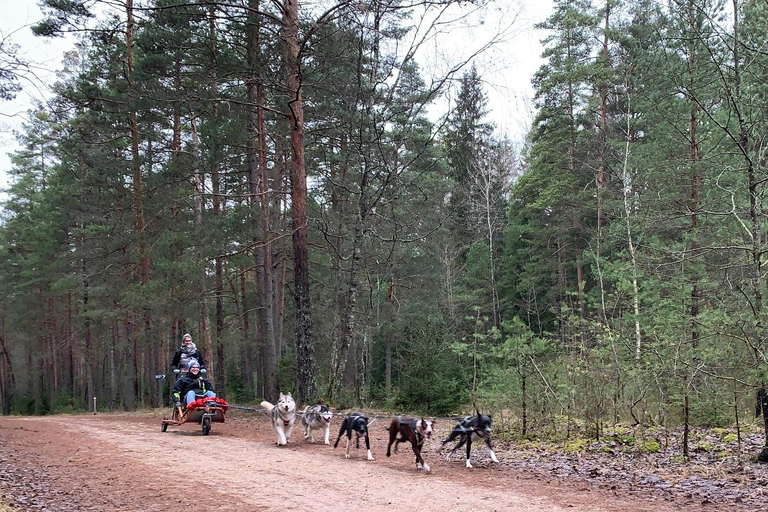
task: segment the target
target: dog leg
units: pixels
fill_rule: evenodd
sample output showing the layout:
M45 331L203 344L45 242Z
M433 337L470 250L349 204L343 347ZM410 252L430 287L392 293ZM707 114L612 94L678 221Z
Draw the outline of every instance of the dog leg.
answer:
M334 444L334 448L336 448L344 432L346 431L348 423L348 420L345 418L342 423L337 439Z
M286 445L287 443L284 430L281 426L277 427L277 444L280 445Z
M490 438L486 438L486 444L490 452L491 459L494 463L498 463L499 462L492 448Z
M472 466L470 462L470 455L472 439L471 438L471 434L467 436L466 451L466 462L465 466L468 468L472 468Z
M418 470L423 469L426 473L430 473L430 467L422 457L419 449L414 446L414 451L416 454L416 469Z
M428 474L430 471L430 467L424 460L421 454L422 447L419 443L418 438L415 433L411 431L409 438L414 453L416 457L416 462L417 470L421 469L423 468Z
M464 445L467 441L468 438L465 434L461 439L459 443L450 451L446 457L446 461L450 460L451 455Z
M366 431L365 436L365 440L367 451L367 460L372 461L374 460L370 447L370 443L368 434Z
M348 438L346 443L345 454L345 458L348 459L350 458L350 454L349 452L351 440L351 438Z
M394 421L389 430L389 443L387 447L386 456L389 457L391 456L391 448L394 443L395 448L394 452L397 453L397 445L396 440L397 436L397 432L394 427L395 427Z
M324 444L326 445L330 445L329 439L330 431L330 424L326 424L324 428Z
M289 443L289 439L291 435L294 425L294 423L290 423L288 426L287 430L285 433L285 444L287 444Z

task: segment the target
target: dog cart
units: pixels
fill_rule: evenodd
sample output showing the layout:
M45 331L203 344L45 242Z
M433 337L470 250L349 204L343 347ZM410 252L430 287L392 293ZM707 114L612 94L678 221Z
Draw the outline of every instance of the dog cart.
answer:
M181 406L174 408L173 414L171 418L163 418L161 421L161 431L166 432L169 425L182 425L186 423L196 423L201 426L203 435L208 435L211 429L212 423L224 423L226 418L226 412L230 405L225 400L215 397L206 397L204 398L199 398L189 404L185 410Z

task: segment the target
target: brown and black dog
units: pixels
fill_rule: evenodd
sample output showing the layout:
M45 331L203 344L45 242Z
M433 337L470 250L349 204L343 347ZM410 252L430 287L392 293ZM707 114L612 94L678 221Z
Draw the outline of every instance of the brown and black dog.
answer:
M424 469L428 474L430 471L430 467L422 458L421 452L425 439L431 437L433 430L433 426L436 422L432 420L398 417L393 419L387 430L390 434L389 444L387 448L386 456L390 457L391 453L390 449L394 442L394 452L397 453L399 443L404 442L410 442L412 449L416 456L416 469Z

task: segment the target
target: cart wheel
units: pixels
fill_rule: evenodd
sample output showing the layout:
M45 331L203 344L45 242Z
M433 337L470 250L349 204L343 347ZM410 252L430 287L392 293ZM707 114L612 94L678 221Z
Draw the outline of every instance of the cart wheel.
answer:
M168 424L164 422L162 423L161 424L161 432L166 432L168 427Z
M211 418L207 416L203 418L202 423L202 431L203 435L208 435L210 431L211 427Z

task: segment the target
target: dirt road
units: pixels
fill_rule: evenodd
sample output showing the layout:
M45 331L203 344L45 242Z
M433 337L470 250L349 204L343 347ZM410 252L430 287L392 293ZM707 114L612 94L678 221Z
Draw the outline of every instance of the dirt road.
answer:
M11 505L21 510L52 511L155 511L190 510L353 512L419 510L432 512L469 511L553 512L574 511L666 512L676 510L726 510L681 499L668 500L654 495L575 483L547 481L513 471L503 461L514 454L498 452L501 464L489 462L486 451L477 447L473 470L465 468L459 456L447 463L437 451L440 436L425 445L425 458L432 467L432 474L416 471L412 453L402 445L399 454L385 458L387 441L384 420L371 427L374 461L366 461L365 448L351 450L351 460L344 459L343 442L337 447L306 443L297 427L287 447L277 447L263 415L234 411L225 424L214 424L210 436L203 437L195 426L170 427L167 433L160 432L159 413L153 418L126 414L61 416L28 418L0 418L0 492Z

